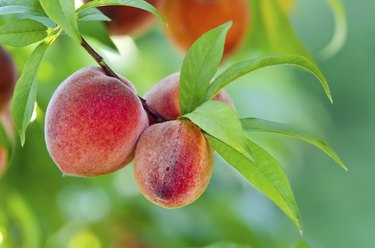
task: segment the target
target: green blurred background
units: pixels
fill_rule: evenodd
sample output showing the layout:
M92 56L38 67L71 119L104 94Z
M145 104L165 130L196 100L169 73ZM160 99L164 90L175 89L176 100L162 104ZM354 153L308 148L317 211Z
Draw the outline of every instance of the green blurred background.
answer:
M51 160L46 150L43 134L43 113L54 90L66 77L82 67L95 64L83 49L66 38L61 39L50 48L41 68L37 101L39 109L36 120L29 126L25 148L17 146L6 173L0 182L0 247L8 248L61 247L77 248L122 247L223 247L291 247L338 248L349 247L374 248L373 234L375 230L375 202L370 193L375 183L372 177L375 172L373 164L375 132L374 89L375 68L372 60L375 56L375 2L371 0L353 1L343 1L347 13L348 36L344 47L334 56L324 59L319 54L334 33L335 25L331 10L326 0L298 0L288 16L293 28L304 45L316 60L330 83L334 101L333 106L329 103L317 81L311 75L287 66L267 68L241 78L227 88L235 103L240 117L258 117L287 123L310 130L325 137L349 167L349 172L343 171L329 158L315 148L297 141L274 135L254 135L255 139L266 147L280 161L290 180L303 219L304 235L300 236L291 222L273 203L255 189L220 158L216 156L214 174L208 189L199 200L189 206L175 210L166 210L152 204L141 196L135 184L131 165L113 174L91 179L64 177ZM114 40L122 55L117 55L93 39L88 40L106 57L114 69L132 81L141 96L162 78L180 69L182 57L165 37L159 24L148 33L134 41L128 37ZM225 63L222 68L242 59L272 53L306 53L301 49L282 51L294 42L280 37L291 37L289 29L280 23L279 40L266 42L259 25L254 27L246 44L238 55ZM21 70L32 48L17 49L9 48ZM253 12L260 7L256 0L251 0L254 6ZM270 43L281 42L279 51Z

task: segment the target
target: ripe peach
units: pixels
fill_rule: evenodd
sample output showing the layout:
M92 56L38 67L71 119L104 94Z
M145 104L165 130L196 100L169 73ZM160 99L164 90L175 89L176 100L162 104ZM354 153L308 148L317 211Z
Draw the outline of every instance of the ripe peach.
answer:
M12 59L9 53L5 51L1 46L0 49L0 111L5 107L11 98L12 97L16 81L17 76L16 73L16 68Z
M176 208L184 206L194 201L203 193L207 186L211 177L213 169L213 150L200 129L189 121L185 120L176 120L153 125L147 129L142 135L137 145L134 163L134 170L136 181L143 195L152 202L166 208Z
M110 173L121 168L132 160L136 143L144 130L148 125L148 119L141 102L135 93L120 80L107 76L100 67L86 67L73 74L60 85L52 97L46 112L45 137L48 151L62 172L67 175L90 177Z
M166 1L162 8L162 13L169 24L169 28L166 29L167 33L178 46L184 50L189 49L196 39L211 29L212 29L231 20L233 21L233 26L229 31L227 36L224 53L224 56L234 53L244 40L249 24L249 6L247 0L169 0Z
M112 35L137 35L147 30L152 24L155 19L155 16L147 11L132 7L124 6L106 6L99 8L103 13L111 19L111 21L107 23L108 32ZM163 1L161 0L145 0L149 3L158 9L160 7ZM92 0L85 0L86 3Z
M179 88L180 78L180 73L175 73L163 79L150 90L144 97L148 105L160 115L164 118L168 120L174 120L181 115L180 102ZM212 99L225 102L233 107L233 102L230 97L226 92L222 90Z

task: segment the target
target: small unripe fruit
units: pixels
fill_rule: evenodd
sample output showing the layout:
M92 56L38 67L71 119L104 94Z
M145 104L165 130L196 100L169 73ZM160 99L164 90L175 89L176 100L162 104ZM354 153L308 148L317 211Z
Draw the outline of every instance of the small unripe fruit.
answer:
M46 112L45 135L46 142L49 153L60 169L66 175L90 177L110 173L121 168L132 160L136 143L144 130L148 125L148 118L137 95L119 79L107 76L100 67L88 67L78 71L72 75L60 85L52 97Z
M169 24L169 26L166 30L168 34L177 45L184 50L189 49L194 42L203 34L216 27L229 21L233 21L233 25L229 31L227 37L224 52L224 56L234 53L239 47L245 38L249 25L249 11L248 0L166 0L166 1L162 8L162 13Z
M144 10L132 7L124 6L105 6L98 9L103 12L107 16L112 20L106 23L108 30L111 35L137 35L147 30L152 24L155 20L155 16L152 14ZM159 9L163 1L161 0L145 0L150 4ZM92 0L85 0L86 3Z
M185 120L176 120L153 125L147 129L142 135L137 145L134 163L134 170L136 181L142 193L147 199L156 204L166 208L176 208L184 206L196 200L205 190L210 180L213 169L213 150L201 130L189 121Z
M146 93L144 97L148 105L160 115L164 118L168 120L174 120L178 118L181 114L179 89L180 79L180 73L175 73L163 79L157 84L148 92ZM222 101L234 107L233 101L230 97L226 92L222 90L212 100Z
M5 107L11 98L13 94L14 89L17 78L16 73L16 69L13 61L9 53L5 51L1 46L0 49L0 112Z

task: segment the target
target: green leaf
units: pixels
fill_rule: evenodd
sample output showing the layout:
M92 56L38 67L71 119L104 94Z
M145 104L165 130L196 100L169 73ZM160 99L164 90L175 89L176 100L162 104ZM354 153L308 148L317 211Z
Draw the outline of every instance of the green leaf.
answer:
M31 8L33 4L32 1L28 0L16 0L18 1L12 0L1 0L0 3L0 7L12 6L16 5L15 6L19 5L20 6L31 6Z
M94 9L89 9L85 11L81 12L77 14L78 20L79 21L110 21L111 19L109 18L100 11L98 9L92 8Z
M9 6L15 6L19 5L20 6L37 7L39 6L38 1L40 0L1 0L0 3L0 7Z
M228 145L232 147L239 152L252 161L252 158L248 151L246 144L246 138L243 133L241 123L233 109L225 103L217 101L209 101L200 106L192 112L184 115L183 117L187 118L207 133L212 136Z
M268 40L266 29L264 24L262 18L261 4L259 0L248 0L251 7L251 14L250 12L251 20L251 32L247 32L246 49L248 49L255 52L255 54L267 54L274 53L270 47Z
M1 0L0 3L0 15L19 14L43 15L44 15L43 11L42 11L37 7L39 7L35 2L28 0L16 0L18 1L12 0Z
M26 6L14 5L10 5L12 6L0 6L0 15L20 14L29 14L36 15L34 14L39 14L41 13L37 11L30 7Z
M11 0L1 0L0 3L0 15L14 15L16 18L21 19L30 19L35 20L42 23L43 24L50 27L54 27L55 24L48 18L44 11L39 2L39 0L21 0L17 1Z
M60 26L62 30L66 32L72 39L78 43L81 43L81 39L76 18L74 0L40 0L41 5L47 14L54 22Z
M11 0L2 0L0 3L0 15L14 15L18 19L29 19L37 21L49 27L54 27L57 25L48 18L43 9L40 5L39 0L21 0L17 1Z
M78 15L82 12L86 11L86 10L98 7L106 6L121 5L133 7L145 10L155 15L161 19L164 23L166 23L165 19L163 17L155 7L147 2L142 0L135 1L133 0L93 0L83 5L79 8L76 10L77 16Z
M276 204L292 221L302 234L301 221L299 211L287 178L279 163L266 151L256 144L249 140L247 141L248 149L250 149L255 159L255 163L236 150L219 140L209 135L207 137L218 153L256 188L262 192Z
M116 46L113 42L111 38L110 38L107 30L105 26L102 22L93 21L91 22L79 22L79 28L82 35L91 37L98 41L109 48L113 49L114 51L118 52L118 50Z
M207 99L211 99L224 87L238 78L246 74L265 67L277 65L293 65L299 67L308 71L312 73L320 82L323 87L326 94L330 101L333 102L329 86L323 74L317 66L312 61L305 57L297 55L275 55L273 56L262 57L254 60L247 60L236 64L230 67L217 77L209 87L207 91Z
M287 135L294 138L307 142L315 146L321 150L334 160L337 164L343 168L343 169L348 170L337 154L335 152L327 143L324 139L318 136L307 131L303 130L281 123L265 120L254 118L247 118L241 120L243 128L247 131L254 131L275 133Z
M329 3L333 12L335 21L335 29L334 34L332 38L328 44L324 47L320 53L320 56L324 59L330 58L331 57L341 50L345 43L347 36L347 18L344 5L343 4L341 0L328 0Z
M222 59L226 35L232 23L230 22L209 31L200 37L192 46L188 51L184 59L181 71L180 84L180 106L183 115L192 111L197 107L206 101L205 93L209 84L216 72Z
M260 5L261 15L263 26L266 32L267 41L271 49L270 52L284 54L301 55L310 59L313 60L312 56L295 33L289 21L287 13L283 11L280 5L277 1L273 0L261 0L263 1L258 1Z
M36 79L38 70L42 59L46 50L51 43L43 42L36 48L28 60L25 64L22 74L17 82L15 90L12 101L12 109L13 117L15 124L20 136L22 146L25 142L25 135L26 129L30 121L33 112L36 99L37 85Z
M57 26L49 17L45 16L34 15L24 14L17 14L16 17L18 19L24 19L33 20L38 22L42 24L47 27L52 28L56 28Z
M26 46L42 40L47 37L48 33L48 28L42 24L33 20L29 20L25 19L26 20L18 20L6 23L0 27L0 44L3 44L18 47Z

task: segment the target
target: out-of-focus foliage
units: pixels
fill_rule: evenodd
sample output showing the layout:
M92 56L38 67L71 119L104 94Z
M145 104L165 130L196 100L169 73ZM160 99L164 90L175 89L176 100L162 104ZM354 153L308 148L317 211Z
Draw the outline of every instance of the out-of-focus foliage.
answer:
M272 11L255 11L261 8L272 8L272 2L251 0L254 20L291 19L291 27L286 22L254 24L247 43L235 57L229 60L228 64L242 59L270 53L289 53L293 51L314 57L321 67L331 85L335 105L330 105L311 76L288 68L267 68L240 79L234 84L228 86L228 90L235 102L237 111L242 117L252 116L291 124L320 134L327 139L351 168L348 173L338 170L330 159L313 148L281 137L273 137L265 134L252 135L259 143L266 144L271 152L281 163L289 177L303 218L304 236L300 237L285 215L267 199L255 190L220 158L216 157L214 175L206 193L195 204L176 210L165 210L153 205L143 198L136 188L131 165L114 174L91 179L63 177L46 152L43 134L44 111L54 90L68 76L83 66L95 64L85 52L68 38L63 38L53 45L47 53L38 76L37 114L26 133L27 140L23 149L18 141L5 174L0 180L0 248L119 247L278 247L282 248L327 247L373 247L372 239L375 201L371 196L371 189L375 187L373 157L375 117L373 92L375 88L373 83L374 73L372 60L375 55L375 31L373 11L375 4L372 0L342 2L347 12L349 29L347 42L336 55L324 61L317 56L330 40L334 30L334 19L326 1L297 0L288 16L269 16ZM128 37L118 37L114 40L122 56L116 55L107 39L107 47L87 36L96 49L104 55L114 69L128 78L136 85L141 96L159 80L181 67L182 58L162 33L160 27L155 27L152 31L134 40ZM12 53L20 72L35 46L20 49L6 48ZM274 30L268 35L265 30Z

